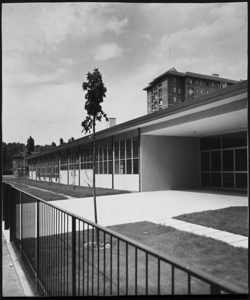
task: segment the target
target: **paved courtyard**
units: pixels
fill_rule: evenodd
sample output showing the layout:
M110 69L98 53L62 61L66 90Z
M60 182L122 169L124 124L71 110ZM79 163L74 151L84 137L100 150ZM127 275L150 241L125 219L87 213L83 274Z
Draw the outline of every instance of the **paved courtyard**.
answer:
M146 192L138 193L132 193L97 197L97 201L98 223L103 226L107 226L144 221L149 221L159 223L163 220L171 218L180 214L219 209L232 206L248 206L248 200L247 195L236 193L232 194L219 192L217 193L209 191L198 190L178 191L169 190L167 191ZM85 218L94 222L94 210L93 197L88 198L73 198L68 200L50 201L55 205L68 211L74 214Z

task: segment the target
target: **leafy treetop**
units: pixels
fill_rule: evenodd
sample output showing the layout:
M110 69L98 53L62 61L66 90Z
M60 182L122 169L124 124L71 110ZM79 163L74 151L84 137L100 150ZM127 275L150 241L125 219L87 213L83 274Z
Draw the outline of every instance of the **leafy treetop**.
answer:
M83 129L86 133L91 131L92 127L96 125L96 120L101 121L102 117L103 117L108 121L107 115L103 112L101 104L103 102L103 98L107 96L104 94L108 91L107 90L102 80L102 76L98 69L99 68L95 68L93 72L93 73L88 72L87 77L87 82L83 82L82 86L83 90L87 92L85 96L86 101L85 105L85 109L87 113L86 119L82 122Z

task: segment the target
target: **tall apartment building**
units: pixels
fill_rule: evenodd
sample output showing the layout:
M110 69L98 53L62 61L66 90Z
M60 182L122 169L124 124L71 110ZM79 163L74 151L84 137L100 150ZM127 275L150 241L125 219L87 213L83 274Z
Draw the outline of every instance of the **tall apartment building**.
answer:
M217 74L213 74L212 76L189 72L184 72L186 73L178 72L174 67L166 72L155 78L147 87L142 90L147 90L147 110L148 114L159 110L173 106L179 103L191 100L198 97L229 86L238 83L238 81L222 78Z

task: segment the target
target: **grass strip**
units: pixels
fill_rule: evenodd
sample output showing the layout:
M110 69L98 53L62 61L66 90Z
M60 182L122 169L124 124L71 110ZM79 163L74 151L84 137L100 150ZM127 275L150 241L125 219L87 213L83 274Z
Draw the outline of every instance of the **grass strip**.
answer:
M248 249L234 247L222 242L182 231L169 227L146 222L133 223L108 227L163 253L176 257L184 262L213 275L217 276L246 289L248 288ZM90 227L85 230L78 231L76 235L76 271L75 269L77 295L111 295L125 295L127 290L129 295L135 295L136 261L135 248L131 246L126 247L125 243L120 241L118 246L118 240L100 232L100 241L113 244L106 249L98 251L92 248L93 232ZM51 295L57 296L72 295L72 234L69 232L58 235L52 235L40 237L40 271L41 279ZM137 294L142 295L146 293L146 273L145 260L148 259L148 295L157 295L158 287L157 279L158 273L158 263L157 259L149 255L147 259L143 251L137 250ZM161 262L160 272L161 278L160 284L161 294L171 294L171 265ZM187 274L181 270L175 269L175 293L180 295L187 294ZM32 264L35 269L35 251L36 245L35 238L28 238L23 240L23 248L30 257L34 257ZM210 286L192 277L192 294L207 294L210 290ZM119 251L119 261L117 255Z
M248 207L231 207L215 210L210 210L201 212L197 212L188 214L185 214L173 217L175 219L183 221L216 229L228 232L245 236L248 236Z
M78 198L93 197L93 189L88 187L76 186L56 183L50 182L46 182L36 181L28 179L7 179L6 181L12 184L18 188L35 196L39 197L44 200L49 201L60 200L67 199L67 197L63 197L60 193L73 198ZM96 196L116 195L119 194L130 193L130 191L118 190L96 187ZM42 189L49 190L53 192L59 194L57 195L44 191L42 191L28 187L27 185Z

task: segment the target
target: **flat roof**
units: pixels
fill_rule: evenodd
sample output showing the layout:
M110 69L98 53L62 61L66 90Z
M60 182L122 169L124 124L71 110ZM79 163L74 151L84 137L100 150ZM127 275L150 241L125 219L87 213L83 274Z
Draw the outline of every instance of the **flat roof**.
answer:
M227 99L246 93L247 93L248 81L246 80L236 84L209 94L203 95L199 97L189 101L184 102L168 108L130 120L125 122L100 131L96 132L96 140L108 137L132 130L138 128L148 126L154 123L164 122L164 120L175 117L175 115L183 113L187 114L189 111L204 107L210 105L216 106L218 101L227 101ZM85 143L89 143L92 134L83 137L75 140L72 142L57 146L50 149L27 157L27 160L55 152L60 151L78 146Z
M239 81L228 79L213 75L206 75L197 73L189 72L188 71L184 73L176 71L175 69L173 70L171 69L158 76L149 83L148 86L143 89L144 90L146 90L152 87L152 85L156 82L161 78L169 74L170 75L182 77L192 77L204 79L218 81L222 82L220 81L228 82L234 84L238 83Z

